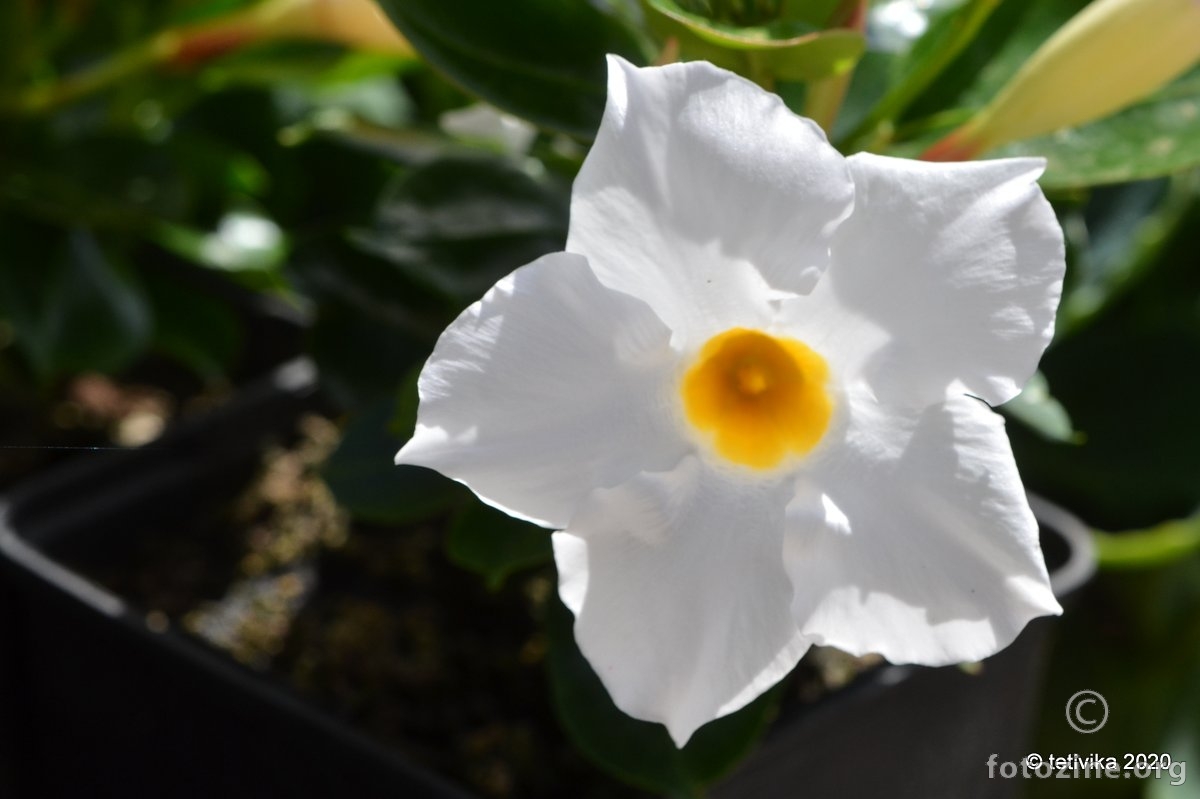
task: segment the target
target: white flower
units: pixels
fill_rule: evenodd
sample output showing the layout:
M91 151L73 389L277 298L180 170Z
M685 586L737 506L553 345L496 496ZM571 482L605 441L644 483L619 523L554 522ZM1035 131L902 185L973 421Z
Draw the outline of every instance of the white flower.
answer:
M999 417L988 408L1016 396L1050 339L1064 271L1062 232L1035 182L1044 164L1033 158L937 165L862 154L845 159L827 144L819 128L749 82L702 62L643 69L610 58L608 106L597 139L574 187L567 252L546 256L504 278L444 332L421 376L418 429L396 460L432 467L468 485L488 504L552 529L562 599L575 615L576 640L620 708L633 716L664 723L681 746L699 725L741 707L783 677L814 642L903 662L939 664L980 659L1007 645L1031 617L1059 612L1039 549L1037 530Z

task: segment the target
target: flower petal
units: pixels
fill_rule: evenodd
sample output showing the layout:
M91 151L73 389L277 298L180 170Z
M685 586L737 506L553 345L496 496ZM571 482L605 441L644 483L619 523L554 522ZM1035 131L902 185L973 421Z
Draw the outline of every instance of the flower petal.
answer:
M674 331L699 339L737 324L746 325L746 309L760 306L768 289L805 293L828 264L831 234L852 208L854 188L844 159L828 144L818 126L791 113L778 97L733 74L700 61L639 70L616 56L609 56L609 100L597 138L574 185L568 250L586 255L603 283L645 299Z
M563 528L581 502L597 487L615 485L646 469L664 469L676 463L685 449L670 383L675 378L668 331L644 302L601 286L583 256L559 253L544 257L502 279L482 299L463 312L441 336L419 379L420 405L415 434L397 456L397 462L431 467L469 486L480 498L508 513L550 527Z
M1065 267L1062 232L1036 181L1045 166L1041 159L1010 159L950 164L933 164L858 153L849 160L856 184L855 213L836 233L832 266L811 295L788 302L784 324L829 358L847 383L864 376L878 395L913 405L939 401L956 380L969 392L995 405L1014 397L1032 374L1052 335Z
M893 662L935 665L981 659L1008 645L1032 617L1062 612L1053 596L1038 541L1038 526L1030 511L1000 417L978 400L961 396L919 412L898 415L861 394L852 399L851 420L845 443L812 467L811 483L789 507L785 559L795 590L793 611L802 634L858 655L875 651Z
M784 509L791 491L789 484L744 481L716 471L690 455L670 472L640 475L617 487L597 490L566 530L553 536L562 600L575 613L575 638L619 708L634 717L664 723L681 748L700 725L742 707L787 674L807 648L788 611L793 593L781 560Z

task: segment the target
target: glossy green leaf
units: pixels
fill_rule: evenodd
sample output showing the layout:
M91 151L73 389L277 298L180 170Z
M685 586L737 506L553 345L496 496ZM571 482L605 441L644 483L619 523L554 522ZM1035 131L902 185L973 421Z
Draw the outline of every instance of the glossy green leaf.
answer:
M373 228L352 232L351 242L391 263L410 280L438 292L461 307L479 298L493 283L516 268L564 246L567 226L568 200L566 192L538 182L514 166L502 160L475 158L442 159L409 173L387 190L381 198Z
M1200 164L1200 71L1195 71L1165 89L1150 100L1088 125L1013 144L988 153L988 157L1023 155L1038 155L1047 158L1047 170L1040 182L1047 189L1061 189L1148 179L1171 174Z
M153 319L144 291L131 273L117 268L90 233L79 229L64 236L39 228L40 234L36 239L27 231L3 230L8 262L0 270L0 315L7 317L15 330L16 342L42 380L87 369L112 373L127 365L144 352L152 337Z
M862 54L865 46L862 35L854 31L837 29L818 31L803 23L784 21L761 27L743 28L716 22L684 10L673 0L646 0L647 13L652 15L661 36L674 36L680 40L681 52L686 58L703 58L746 75L792 81L814 80L844 73L851 69Z
M550 531L513 517L475 500L455 521L450 529L446 544L448 557L455 563L484 577L489 589L496 590L500 588L508 576L514 572L549 562L552 558Z
M548 666L556 712L575 746L593 762L625 781L649 791L674 796L702 796L703 788L732 769L753 747L774 714L779 691L771 690L742 709L701 727L682 750L677 749L663 725L632 719L615 706L597 675L579 651L573 636L573 616L557 599L549 607L547 622L549 643Z
M397 429L406 424L396 424L396 402L394 398L386 398L376 402L347 422L341 443L323 466L322 475L338 502L357 518L378 523L403 524L426 519L446 511L465 498L463 487L434 471L420 467L395 465L393 458L412 431ZM415 380L406 389L415 395Z
M384 0L379 4L418 52L452 79L490 103L539 125L590 139L598 126L606 101L606 53L616 53L636 62L644 61L635 34L616 17L605 13L588 0L511 0L505 3L488 0Z

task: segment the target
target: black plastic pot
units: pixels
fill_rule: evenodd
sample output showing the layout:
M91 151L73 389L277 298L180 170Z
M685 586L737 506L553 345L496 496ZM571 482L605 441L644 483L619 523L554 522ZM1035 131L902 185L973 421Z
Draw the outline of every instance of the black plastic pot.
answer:
M0 691L0 726L10 748L7 796L40 797L463 797L463 793L229 659L178 632L155 632L136 609L64 567L56 558L118 544L123 535L144 534L148 525L194 512L247 480L255 470L263 438L286 432L299 413L317 405L313 366L302 360L282 368L201 423L185 424L160 444L76 463L0 501L0 584L8 584L7 596L0 595L0 661L6 664Z
M263 439L287 431L298 414L317 406L315 376L308 362L294 362L207 419L182 426L159 445L75 462L0 501L0 753L10 752L7 770L0 757L0 795L7 797L378 797L463 797L467 794L255 673L173 629L157 633L139 611L62 565L145 534L148 526L194 512L229 494L254 472ZM922 669L886 666L775 728L759 750L715 792L718 797L920 797L924 799L1007 796L1016 786L1010 781L987 781L987 755L1017 760L1030 725L1049 620L1032 623L1013 646L986 662L977 676L956 668ZM1088 538L1071 519L1039 503L1048 555L1062 562L1053 574L1060 597L1069 593L1091 573Z

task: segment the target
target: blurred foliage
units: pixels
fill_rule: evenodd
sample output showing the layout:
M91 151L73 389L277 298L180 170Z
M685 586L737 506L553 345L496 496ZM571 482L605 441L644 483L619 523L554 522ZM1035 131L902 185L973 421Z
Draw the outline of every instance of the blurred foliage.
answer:
M305 324L305 352L317 361L329 393L345 415L344 438L323 472L338 501L361 519L393 525L429 518L445 521L447 556L497 587L513 572L543 566L551 559L547 532L479 504L463 487L425 469L392 466L392 456L413 428L417 369L449 322L506 272L564 245L571 183L604 109L607 52L641 63L703 57L773 88L798 112L817 95L834 101L831 139L843 149L916 155L987 104L1030 56L1086 0L878 2L860 25L855 2L774 0L384 0L380 5L419 54L356 51L328 41L248 41L200 51L187 37L253 5L247 0L131 0L119 3L14 1L0 4L0 390L51 398L70 377L91 370L119 376L160 358L212 385L239 379L260 341L253 321L264 299L289 307ZM1031 154L1050 160L1043 182L1067 234L1069 271L1056 338L1029 390L1003 411L1027 485L1065 504L1097 527L1104 574L1067 618L1046 703L1043 751L1074 751L1058 720L1064 697L1085 686L1103 692L1113 704L1113 722L1092 741L1100 751L1169 751L1179 760L1197 752L1200 553L1194 510L1200 505L1200 268L1200 127L1200 73L1193 70L1159 92L1102 121L1011 145L992 155ZM704 730L680 753L661 729L618 713L570 639L569 614L556 604L549 618L549 677L565 730L588 757L636 786L690 796L737 761L772 711L769 697ZM439 116L480 99L539 128L528 154L457 138L439 128ZM1135 797L1143 785L1093 781L1030 787L1057 795ZM184 50L155 50L167 31Z
M381 4L396 25L428 61L471 92L541 126L588 137L598 125L604 106L606 91L605 54L614 53L643 64L645 60L637 36L619 17L605 13L590 3L555 0L521 0L515 3L498 3L487 0L382 0Z

